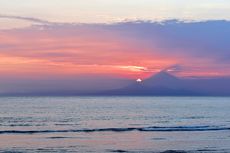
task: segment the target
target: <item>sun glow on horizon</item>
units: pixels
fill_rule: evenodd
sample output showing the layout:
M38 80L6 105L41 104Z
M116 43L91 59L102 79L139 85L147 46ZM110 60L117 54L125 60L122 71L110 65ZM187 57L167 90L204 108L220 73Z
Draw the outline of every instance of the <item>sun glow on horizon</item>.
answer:
M218 31L217 37L210 37L206 34L215 35L211 30L205 30L213 28L214 25L230 27L230 22L224 21L215 21L187 23L176 21L171 21L163 25L158 23L146 22L135 23L131 22L116 24L81 24L83 25L52 23L46 26L47 21L40 20L35 18L24 18L14 16L10 17L25 20L29 20L42 24L21 29L16 29L0 30L0 74L6 76L45 76L58 75L63 77L67 77L71 75L80 75L84 74L95 75L110 75L116 77L135 80L139 78L145 79L165 69L176 76L184 77L189 76L230 76L230 66L228 58L229 48L227 40L228 36L226 30L222 29ZM194 35L189 31L194 31L200 28L201 34ZM213 44L213 42L217 42L216 39L222 43ZM217 52L216 48L223 49ZM176 32L171 32L174 27ZM202 37L202 41L196 39ZM204 25L209 27L204 29ZM208 51L212 52L211 55Z

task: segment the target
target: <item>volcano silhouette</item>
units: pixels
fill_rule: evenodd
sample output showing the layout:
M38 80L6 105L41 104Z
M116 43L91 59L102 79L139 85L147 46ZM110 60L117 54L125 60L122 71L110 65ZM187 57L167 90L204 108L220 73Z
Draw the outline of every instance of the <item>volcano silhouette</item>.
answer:
M121 95L170 95L168 96L177 95L193 95L200 94L186 88L186 85L182 79L178 78L177 77L170 74L165 71L162 71L145 80L141 82L136 82L124 88L113 90L107 92L108 94Z
M165 71L162 71L160 72L155 75L154 75L151 77L143 81L142 84L145 86L151 87L156 86L166 87L169 86L178 86L179 83L180 85L180 79L170 74Z

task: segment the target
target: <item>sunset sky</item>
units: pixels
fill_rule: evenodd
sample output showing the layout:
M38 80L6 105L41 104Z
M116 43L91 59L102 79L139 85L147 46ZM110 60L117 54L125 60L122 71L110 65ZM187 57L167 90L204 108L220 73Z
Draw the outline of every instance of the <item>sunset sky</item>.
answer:
M0 0L0 82L6 88L0 87L0 92L11 91L19 82L18 86L23 85L27 84L27 90L36 85L30 85L30 82L46 80L62 80L62 87L66 80L82 80L84 77L85 82L89 82L90 79L99 80L107 78L120 79L131 79L135 80L139 78L144 79L162 70L166 70L175 75L183 77L205 77L230 76L230 31L230 1L226 0L193 0L189 1L179 0L66 0ZM29 80L23 84L23 80ZM95 83L99 81L92 81Z

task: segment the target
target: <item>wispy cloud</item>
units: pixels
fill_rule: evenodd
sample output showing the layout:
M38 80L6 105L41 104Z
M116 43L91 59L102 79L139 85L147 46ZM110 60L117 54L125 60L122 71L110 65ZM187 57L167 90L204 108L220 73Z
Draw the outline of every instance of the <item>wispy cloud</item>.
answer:
M3 18L8 19L12 19L21 20L28 21L36 23L45 24L46 25L53 24L55 23L44 20L36 18L30 17L16 16L10 15L6 15L0 14L0 18L5 19Z
M230 46L228 42L230 38L228 34L230 31L230 22L224 21L186 22L175 20L160 22L148 22L144 21L132 22L123 22L112 24L80 24L56 23L45 21L39 19L15 16L1 16L3 17L30 21L40 23L38 26L25 28L0 31L0 55L5 58L5 67L1 68L1 72L20 71L29 75L43 69L44 72L39 71L40 74L54 73L58 72L59 75L90 73L107 73L135 77L146 77L161 70L167 69L176 74L189 76L192 75L211 75L215 74L222 75L229 75L229 62L227 57L230 57L229 50ZM28 61L31 66L29 66L19 61ZM58 67L62 66L62 72Z

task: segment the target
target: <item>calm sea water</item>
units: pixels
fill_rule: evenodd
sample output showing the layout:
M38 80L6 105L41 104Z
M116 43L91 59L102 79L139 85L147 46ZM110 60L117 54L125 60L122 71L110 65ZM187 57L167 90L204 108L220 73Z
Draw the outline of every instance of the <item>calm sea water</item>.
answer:
M230 152L230 98L222 97L215 98L213 97L0 97L0 152L99 152L162 152L168 150L183 150L189 152Z

